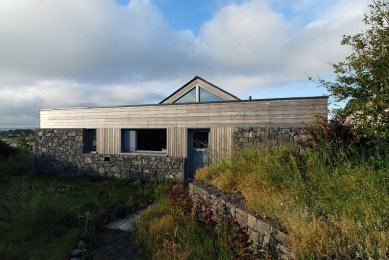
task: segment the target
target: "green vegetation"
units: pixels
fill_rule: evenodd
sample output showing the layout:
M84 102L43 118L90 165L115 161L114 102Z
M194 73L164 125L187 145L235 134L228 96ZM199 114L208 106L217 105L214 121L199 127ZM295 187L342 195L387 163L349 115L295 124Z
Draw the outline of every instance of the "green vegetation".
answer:
M0 259L66 259L71 249L76 246L81 232L87 232L89 239L93 239L94 228L86 221L99 210L119 206L127 208L136 208L165 196L170 184L129 185L127 181L108 179L64 178L33 175L32 162L32 156L25 152L18 152L7 158L0 158Z
M91 216L99 210L119 206L130 208L144 205L164 194L168 185L153 185L131 186L124 181L106 180L73 179L31 176L21 176L19 177L1 177L0 182L0 254L3 259L19 259L23 258L36 259L64 259L78 240L83 227L81 220Z
M380 259L387 257L389 253L389 156L386 145L381 149L376 148L364 149L358 148L358 144L350 145L342 145L341 139L328 138L331 140L322 139L320 146L314 145L310 148L306 148L303 156L294 148L285 146L276 148L266 146L249 148L242 151L236 151L229 160L208 166L197 172L196 179L215 186L224 191L241 193L247 201L249 208L259 214L268 216L281 222L289 232L292 239L292 246L297 252L299 256L319 256L356 257Z
M352 55L347 56L344 61L333 64L334 71L336 75L336 82L330 82L323 80L319 80L320 85L326 87L332 96L339 101L343 100L348 102L345 108L338 111L337 116L344 119L348 124L353 126L355 131L360 135L369 138L373 137L385 138L389 138L389 4L388 0L374 0L370 6L370 13L366 15L363 20L365 24L365 31L351 36L343 36L342 45L347 45L351 47L353 51Z
M169 193L168 197L144 212L141 216L140 223L137 225L135 234L137 246L141 252L144 259L254 259L252 252L247 250L248 246L245 242L248 238L239 236L239 232L235 232L235 230L227 220L217 224L211 225L205 225L200 222L205 220L204 216L196 216L191 214L192 203L189 195L187 189L175 186Z
M180 216L175 215L167 201L163 200L141 215L141 220L137 227L136 233L137 241L137 245L141 252L144 259L228 259L228 254L222 250L218 242L217 236L197 223L190 216Z

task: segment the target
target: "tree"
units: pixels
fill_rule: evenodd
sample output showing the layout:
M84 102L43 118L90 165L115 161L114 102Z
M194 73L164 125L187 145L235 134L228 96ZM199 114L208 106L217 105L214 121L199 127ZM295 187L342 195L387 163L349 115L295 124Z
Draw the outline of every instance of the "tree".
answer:
M345 123L351 126L359 136L370 138L389 138L389 27L389 0L373 0L373 3L369 5L370 9L369 13L365 14L363 21L367 27L366 30L352 36L343 36L342 45L349 45L352 49L352 54L346 57L344 61L332 64L336 77L336 82L331 82L319 79L320 85L324 86L337 101L347 101L345 108L340 109L336 112L337 116L344 119Z

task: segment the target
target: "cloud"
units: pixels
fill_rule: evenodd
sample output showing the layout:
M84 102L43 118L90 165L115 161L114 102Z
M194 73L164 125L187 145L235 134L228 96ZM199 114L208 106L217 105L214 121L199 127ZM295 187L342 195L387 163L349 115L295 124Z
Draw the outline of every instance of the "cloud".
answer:
M190 30L176 31L166 22L157 7L151 0L132 0L126 5L118 5L115 1L73 0L63 1L41 0L1 0L0 8L0 126L21 125L38 125L38 108L104 105L118 105L140 103L156 103L197 74L235 94L244 96L263 87L274 88L276 97L278 88L284 90L286 85L306 81L306 74L330 77L332 69L329 63L341 60L350 50L345 47L341 47L339 43L343 34L351 34L361 30L362 14L367 5L367 0L347 1L330 1L325 5L312 0L305 0L289 2L274 0L225 1L210 20L204 22L197 37Z
M284 46L284 37L287 33L288 25L280 14L273 12L268 4L263 1L251 1L240 5L230 5L220 10L212 20L204 24L200 36L203 47L216 65L216 66L224 64L233 70L242 70L246 71L262 69L266 71L268 66L274 66L273 61L278 59L278 53L274 51L269 51L270 47L277 51Z
M344 1L322 11L315 19L301 27L295 20L289 20L281 13L275 11L270 3L258 0L254 0L238 5L227 6L219 11L212 20L204 24L200 37L200 42L217 69L219 74L226 74L233 78L246 76L252 79L258 79L251 82L259 83L257 87L275 85L285 82L307 79L307 74L313 75L320 74L323 78L331 75L332 69L329 64L338 61L348 54L350 50L346 47L342 47L339 42L344 34L351 34L359 31L362 26L361 20L366 1L349 2ZM247 87L252 88L252 83ZM303 5L309 5L306 1Z
M187 56L187 51L193 44L193 36L188 32L174 32L162 21L157 9L146 1L132 1L128 7L118 6L109 1L99 1L87 0L83 1L19 0L7 0L1 3L0 14L2 21L0 25L0 72L7 74L14 72L34 78L64 79L100 83L125 82L133 79L154 77L174 70L172 63L168 62L171 58Z

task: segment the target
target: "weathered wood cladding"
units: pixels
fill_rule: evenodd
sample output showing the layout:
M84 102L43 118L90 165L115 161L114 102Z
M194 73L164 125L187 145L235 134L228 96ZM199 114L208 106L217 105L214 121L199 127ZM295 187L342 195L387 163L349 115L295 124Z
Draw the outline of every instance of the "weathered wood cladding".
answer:
M119 128L97 128L96 131L96 151L100 154L119 154L121 151L121 129Z
M167 131L167 154L168 156L177 157L187 157L187 128L168 128Z
M211 136L209 137L211 138L210 143L210 153L212 161L216 162L222 159L228 158L231 153L232 149L232 138L233 128L231 127L226 127L224 128L211 128L210 131Z
M62 109L48 109L40 111L40 128L177 128L197 128L230 127L238 126L242 127L253 126L263 127L270 126L283 126L288 127L301 126L305 123L311 122L315 115L327 116L327 97L317 98L282 99L266 100L236 101L224 102L156 105L147 105L119 107L84 108Z

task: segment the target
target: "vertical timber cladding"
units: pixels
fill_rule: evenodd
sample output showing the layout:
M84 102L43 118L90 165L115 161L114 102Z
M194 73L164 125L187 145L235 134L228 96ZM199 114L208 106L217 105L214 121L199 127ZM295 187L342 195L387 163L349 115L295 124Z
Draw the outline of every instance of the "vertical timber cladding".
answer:
M183 127L176 127L172 128L168 128L167 131L167 155L173 157L187 157L187 128Z
M225 127L221 128L211 128L211 138L210 142L211 142L210 148L211 158L213 162L216 162L229 157L232 151L232 138L233 128L231 127Z
M100 128L96 129L96 151L100 154L120 154L121 150L121 129L119 128Z

